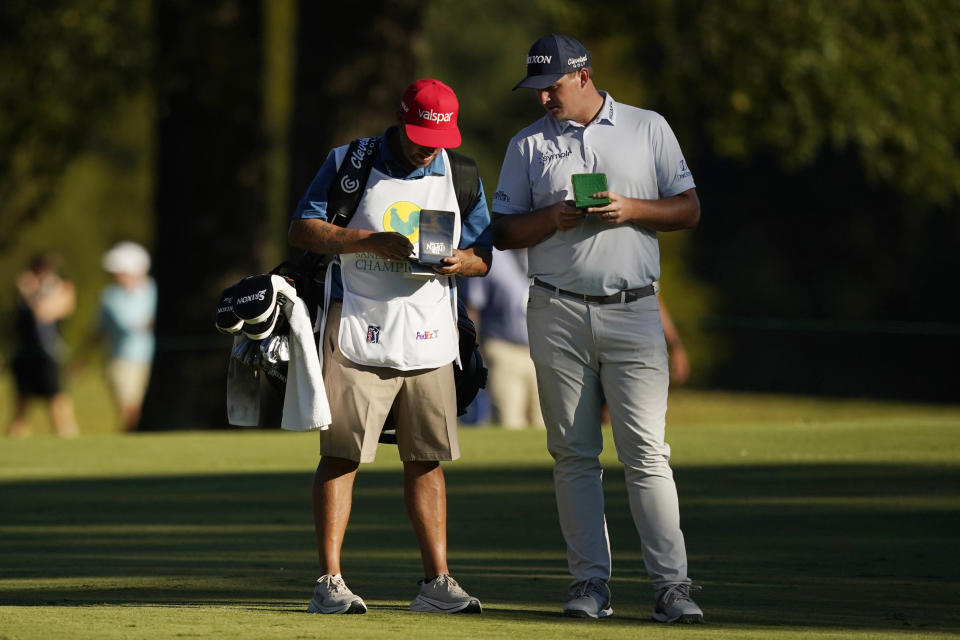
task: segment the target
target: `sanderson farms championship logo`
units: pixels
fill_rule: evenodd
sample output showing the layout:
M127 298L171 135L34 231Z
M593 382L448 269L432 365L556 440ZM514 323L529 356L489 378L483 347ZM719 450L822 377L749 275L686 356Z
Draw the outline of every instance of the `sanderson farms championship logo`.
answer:
M383 217L383 226L386 231L393 231L405 236L416 246L419 240L419 229L420 207L408 201L402 201L394 203L387 207Z

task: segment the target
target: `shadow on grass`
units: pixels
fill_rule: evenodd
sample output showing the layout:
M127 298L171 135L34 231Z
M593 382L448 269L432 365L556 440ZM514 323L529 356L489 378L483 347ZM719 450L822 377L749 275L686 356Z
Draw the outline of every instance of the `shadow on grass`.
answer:
M699 467L676 469L692 577L707 588L698 598L712 622L736 624L945 629L960 625L957 598L960 468L927 466L829 465L825 466ZM207 475L8 482L0 483L0 605L86 605L100 603L170 606L217 604L303 609L315 571L315 550L309 499L311 474ZM453 573L495 613L554 618L568 583L563 543L557 528L550 468L460 469L448 467L450 557ZM387 609L413 597L421 570L416 542L404 515L399 471L360 470L343 562L349 583L370 602ZM613 592L618 619L645 619L651 596L623 489L623 472L612 468L606 475L608 521L614 554Z

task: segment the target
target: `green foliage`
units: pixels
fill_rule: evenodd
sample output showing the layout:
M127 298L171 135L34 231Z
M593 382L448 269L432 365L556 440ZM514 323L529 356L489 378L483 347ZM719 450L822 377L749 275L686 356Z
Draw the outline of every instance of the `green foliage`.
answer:
M16 230L42 210L69 161L90 142L90 134L113 113L112 108L121 96L132 94L143 82L149 51L142 18L143 2L134 3L117 0L64 0L44 3L42 10L29 0L11 0L0 4L0 57L2 72L0 89L0 183L0 221L5 232L0 237L0 249L8 246L17 239Z
M523 56L532 40L552 30L576 35L592 52L596 84L622 102L662 112L676 133L700 188L704 211L701 227L691 233L661 234L664 294L691 353L696 382L742 347L704 327L705 318L743 313L774 316L805 315L905 319L904 296L931 303L908 303L909 312L925 320L948 317L936 278L957 268L937 237L952 237L960 190L960 12L947 0L732 0L568 1L525 3L433 2L428 17L428 68L444 75L461 95L465 150L477 157L490 196L508 137L542 114L529 91L509 92L523 73ZM857 372L838 368L836 376L868 379ZM742 372L756 366L745 357L735 364ZM787 343L791 335L779 333L772 340ZM469 47L463 47L461 33L471 33ZM767 354L772 366L789 367ZM744 343L757 335L744 331Z
M152 41L148 34L147 1L63 0L41 3L14 0L0 3L0 164L0 333L0 352L9 353L14 297L12 281L35 251L54 251L63 257L64 273L78 285L78 312L63 326L69 342L76 344L90 334L98 306L98 290L107 279L100 266L100 254L114 242L128 238L151 245L152 151L152 107L145 87Z
M424 54L424 75L437 77L455 88L461 103L459 126L463 134L463 151L477 160L488 201L495 191L506 146L513 134L545 114L533 91L511 89L526 73L524 60L531 42L550 32L567 32L578 36L591 50L599 88L610 92L617 100L644 107L645 90L637 67L631 63L637 44L632 25L618 21L591 32L589 25L591 11L588 5L573 2L491 3L476 0L457 2L441 0L430 3L425 19L427 44ZM721 355L717 345L711 345L698 326L698 319L710 311L710 290L690 274L689 233L661 234L664 294L691 357L693 380L703 380L713 362ZM694 152L693 135L684 124L685 109L678 113L666 112L668 121L689 134L679 140L686 153ZM627 8L625 4L599 12L606 18ZM470 33L469 46L464 46L463 33Z
M599 73L637 73L641 78L647 102L673 116L681 131L702 129L707 139L693 141L689 135L679 136L731 158L747 158L772 151L786 170L809 166L825 149L842 150L854 148L869 175L909 195L934 203L949 203L960 194L960 22L955 3L944 0L804 0L764 1L659 0L641 3L598 2L564 25L575 33L603 34L585 41L601 45L611 37L622 50L622 70L605 59ZM612 13L618 16L611 33L601 27Z
M748 309L776 316L807 312L852 319L923 314L922 320L950 319L949 275L956 272L955 232L960 177L960 13L950 0L646 0L642 2L549 0L520 3L445 0L385 2L361 8L262 0L249 28L218 49L212 36L255 5L242 3L133 0L8 0L0 3L0 334L8 337L13 277L35 249L57 249L80 290L79 309L65 329L73 343L88 333L96 310L96 292L104 280L98 257L111 242L127 237L153 245L154 127L176 107L163 98L174 93L209 110L215 122L242 122L263 133L267 144L234 173L218 178L203 170L187 171L219 189L236 180L245 187L244 203L262 203L269 218L258 262L272 264L280 253L289 200L298 197L330 147L390 123L397 93L415 73L412 56L418 57L421 74L440 77L460 95L464 152L477 158L488 197L493 195L506 143L515 132L543 114L530 91L509 91L524 72L523 55L534 38L553 31L574 33L592 50L597 84L621 101L662 112L676 131L705 201L700 230L662 236L664 293L691 353L696 378L736 348L699 328L704 318ZM186 123L184 137L194 152L180 156L198 165L221 166L222 144L201 142L209 127ZM236 222L234 212L215 215L186 188L156 194L203 208L202 222L215 232ZM167 37L183 39L183 48L160 47L152 14L179 11ZM807 235L799 237L788 228L796 213L810 222ZM199 79L190 85L184 73L163 73L182 64ZM801 296L791 278L803 275L811 293ZM743 250L732 256L725 249L734 243ZM327 22L340 28L316 35ZM9 340L0 337L0 351L9 352ZM173 260L173 248L154 257ZM796 264L812 264L814 273L797 269Z

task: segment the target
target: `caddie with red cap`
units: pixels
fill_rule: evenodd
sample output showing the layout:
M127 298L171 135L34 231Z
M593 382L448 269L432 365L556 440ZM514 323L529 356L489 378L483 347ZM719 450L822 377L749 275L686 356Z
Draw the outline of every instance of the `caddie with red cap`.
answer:
M461 145L461 135L457 125L459 106L457 98L452 89L440 81L432 79L422 79L414 82L405 90L400 103L403 121L407 137L413 142L424 147L443 148L455 148Z
M321 576L315 584L307 611L325 614L366 613L366 603L347 586L341 552L351 506L353 481L360 464L374 461L385 420L390 416L395 426L397 448L405 472L407 512L416 529L424 573L410 609L430 613L480 613L482 605L451 577L446 554L446 493L440 462L459 458L455 369L460 359L454 277L486 276L491 259L492 241L489 213L475 162L449 149L460 146L459 103L453 89L437 79L414 80L398 98L395 123L380 136L359 139L331 151L295 210L287 238L294 247L331 257L338 268L328 268L324 289L330 298L320 317L323 379L333 419L330 429L320 432L320 460L314 479L313 502ZM429 254L442 263L426 261Z

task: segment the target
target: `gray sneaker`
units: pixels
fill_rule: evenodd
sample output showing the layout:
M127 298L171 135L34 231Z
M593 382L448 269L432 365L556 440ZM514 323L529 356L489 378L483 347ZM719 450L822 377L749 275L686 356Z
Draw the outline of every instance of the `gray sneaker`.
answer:
M352 592L345 584L340 574L332 575L321 576L317 581L312 598L308 606L308 613L337 614L363 614L367 612L367 608L363 600Z
M679 583L666 586L657 592L655 609L652 614L652 619L657 622L698 624L703 622L703 613L700 607L694 602L690 596L691 591L701 591L700 586L683 583Z
M609 617L613 614L610 591L606 581L599 578L590 578L592 579L571 583L568 594L569 599L562 612L564 616L595 619Z
M423 580L419 581L420 588L419 593L410 605L410 610L418 612L441 613L482 613L482 608L480 602L477 598L470 596L449 574L441 574L429 582Z

